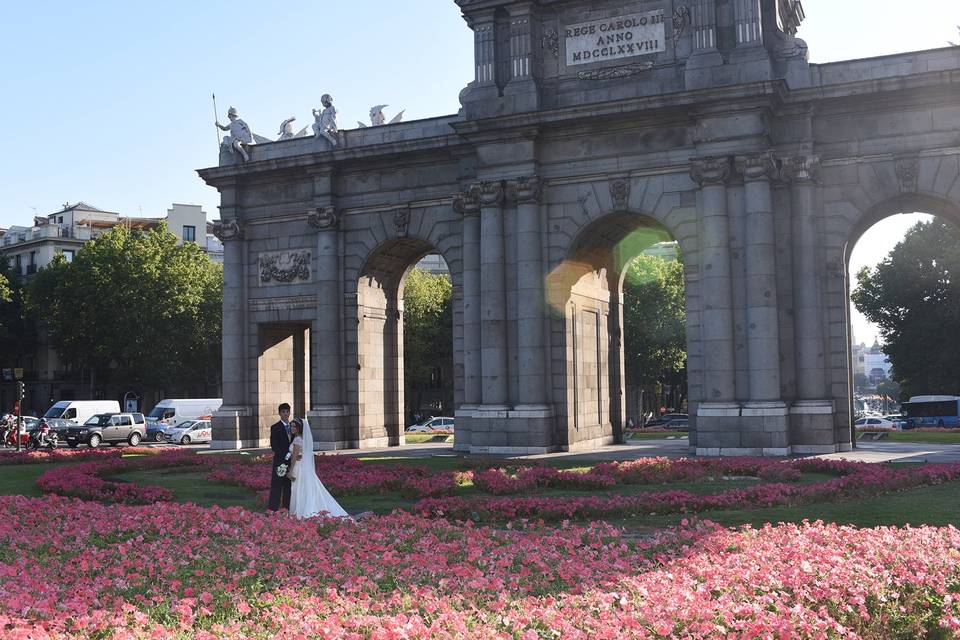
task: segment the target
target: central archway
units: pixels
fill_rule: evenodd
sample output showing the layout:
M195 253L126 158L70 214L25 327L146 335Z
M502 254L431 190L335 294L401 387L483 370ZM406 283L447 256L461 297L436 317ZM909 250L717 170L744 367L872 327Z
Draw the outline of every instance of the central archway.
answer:
M554 358L554 374L561 373L565 381L564 398L558 404L558 443L566 449L595 444L623 441L626 418L625 369L623 332L624 282L630 264L638 256L656 244L677 240L664 225L651 217L627 212L616 212L594 219L578 233L567 252L566 258L549 273L547 279L547 300L552 313L553 334L563 336L563 359Z
M355 376L351 382L352 406L356 408L352 418L358 439L367 446L395 446L404 444L404 431L411 408L406 406L404 376L404 291L408 276L422 258L429 255L439 255L438 249L425 240L407 237L388 240L377 247L369 256L360 273L357 286L357 337L355 353L348 353L355 358ZM446 374L452 379L452 364Z

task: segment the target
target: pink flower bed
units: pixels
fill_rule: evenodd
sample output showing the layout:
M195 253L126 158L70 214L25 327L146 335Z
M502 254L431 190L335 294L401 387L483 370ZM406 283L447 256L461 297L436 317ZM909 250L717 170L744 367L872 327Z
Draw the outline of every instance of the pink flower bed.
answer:
M0 496L0 586L0 626L3 638L320 638L593 639L626 638L892 638L953 637L960 629L960 532L952 527L861 530L818 523L731 531L707 525L686 526L641 539L623 537L621 530L602 524L546 530L524 526L498 529L460 525L401 514L352 522L292 520L281 515L173 504L146 506L106 505L51 496L41 499Z
M456 496L425 498L412 507L414 512L426 516L478 521L505 521L530 518L547 520L636 517L648 514L681 513L695 513L720 509L755 508L874 496L893 491L957 480L960 476L960 463L934 464L915 468L895 469L888 466L835 460L804 459L790 462L768 462L756 460L758 467L786 466L794 472L813 471L841 475L822 482L806 484L790 484L774 482L753 487L732 489L709 495L695 494L687 491L673 490L625 495L596 495L586 496L467 498ZM744 471L751 470L750 459L743 459L730 467L724 466L722 460L717 461L725 470L740 468ZM696 469L694 465L677 464L676 469ZM654 464L655 460L645 461L635 461L642 467ZM612 463L622 466L638 466L633 463Z
M159 449L147 447L124 447L120 448L102 448L92 449L88 448L21 451L0 451L0 465L12 465L69 462L73 462L119 458L124 455L153 455L159 452Z
M128 482L117 482L103 477L130 471L188 466L209 466L218 463L209 456L199 456L194 451L147 449L150 455L122 458L118 455L100 456L107 459L71 465L66 465L48 470L38 478L37 485L43 492L92 500L133 504L146 504L173 499L173 492L166 488L154 486L143 486Z

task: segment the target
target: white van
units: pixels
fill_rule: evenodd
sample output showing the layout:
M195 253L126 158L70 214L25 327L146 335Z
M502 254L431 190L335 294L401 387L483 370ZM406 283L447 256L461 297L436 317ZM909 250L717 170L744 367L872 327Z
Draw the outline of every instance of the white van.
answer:
M166 399L159 402L147 416L148 425L152 423L161 423L166 426L174 426L187 420L195 420L202 417L209 417L220 408L223 399L217 398L209 398L205 399Z
M61 428L83 424L94 415L108 413L120 413L120 406L118 401L92 400L62 400L52 405L43 416L52 428Z

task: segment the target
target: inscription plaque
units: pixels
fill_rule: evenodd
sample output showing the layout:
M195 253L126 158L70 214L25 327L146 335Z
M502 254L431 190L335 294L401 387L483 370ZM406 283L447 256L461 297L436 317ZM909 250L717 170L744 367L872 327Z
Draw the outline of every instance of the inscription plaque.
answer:
M651 12L632 14L570 25L564 29L565 43L566 65L571 66L633 57L658 53L666 50L665 26L663 10Z

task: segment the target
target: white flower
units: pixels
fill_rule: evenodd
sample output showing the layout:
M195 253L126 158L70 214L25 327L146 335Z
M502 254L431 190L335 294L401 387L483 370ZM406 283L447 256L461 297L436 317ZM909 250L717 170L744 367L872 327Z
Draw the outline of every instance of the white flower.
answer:
M282 478L286 476L288 469L288 464L282 464L277 467L276 472L277 476Z

